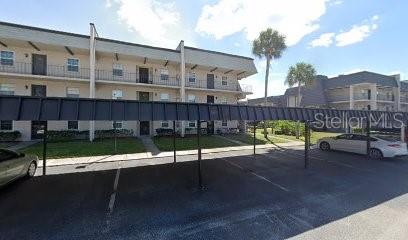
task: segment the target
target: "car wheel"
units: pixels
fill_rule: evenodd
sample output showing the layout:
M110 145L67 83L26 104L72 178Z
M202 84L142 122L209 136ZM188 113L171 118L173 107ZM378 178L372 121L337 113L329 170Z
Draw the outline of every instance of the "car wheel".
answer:
M321 142L319 147L321 147L319 148L323 151L329 151L330 149L330 144L327 142Z
M28 168L27 173L27 177L32 178L30 177L34 177L37 167L36 163L35 162L31 162Z
M382 152L378 149L372 148L371 150L370 148L369 157L372 159L376 159L376 160L384 158L383 157L383 156Z

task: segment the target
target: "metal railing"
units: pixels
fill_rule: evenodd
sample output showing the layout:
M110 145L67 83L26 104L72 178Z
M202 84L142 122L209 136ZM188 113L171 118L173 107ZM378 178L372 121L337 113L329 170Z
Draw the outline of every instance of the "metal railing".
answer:
M350 101L350 99L349 95L337 95L333 96L329 96L327 97L329 102L345 101Z
M48 65L43 69L39 70L38 68L37 71L33 68L32 63L14 62L14 65L0 65L0 72L14 73L18 74L35 75L42 75L58 77L80 78L81 79L89 79L90 73L89 68L78 68L77 71L69 71L67 67L68 66Z
M69 71L67 66L48 65L41 71L33 69L32 63L14 62L14 65L0 65L0 72L30 75L41 75L57 77L62 77L84 79L90 79L90 68L77 68L76 71ZM144 76L134 72L101 70L103 69L95 69L95 80L113 81L161 85L172 86L181 86L180 80L178 77L166 75L148 75ZM207 80L197 79L193 82L186 78L186 87L205 89L214 89L234 91L248 93L252 93L252 86L250 85L228 82L226 83L220 80L215 79L213 84L208 84Z
M370 100L371 98L370 99L368 94L360 93L362 94L354 94L353 97L354 100Z
M160 85L175 86L181 86L180 81L177 77L165 75L145 75L147 76L140 75L134 72L130 72L122 71L122 74L118 74L118 72L96 69L95 79L98 80L112 81L127 82L137 83L152 84Z
M384 101L395 101L395 99L393 95L378 94L377 96L377 100Z

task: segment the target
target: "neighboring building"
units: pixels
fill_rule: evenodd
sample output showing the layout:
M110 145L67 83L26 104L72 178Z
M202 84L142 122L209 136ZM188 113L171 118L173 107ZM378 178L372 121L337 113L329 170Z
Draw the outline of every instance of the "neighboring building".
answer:
M313 85L308 87L301 86L300 102L300 106L305 107L310 107L344 109L356 109L361 110L366 109L369 104L372 110L397 111L408 111L408 81L400 81L400 75L394 75L390 76L366 71L329 78L325 76L318 75ZM291 107L298 106L298 87L287 88L284 95L269 97L272 105L279 106L286 106ZM259 104L263 105L263 98L248 100L248 104ZM281 99L275 102L271 99Z
M137 44L102 38L98 36L94 25L90 24L90 35L82 35L8 23L0 22L0 94L58 97L118 99L149 101L173 101L234 104L252 91L250 86L244 86L238 81L257 72L252 58L188 47L181 41L177 49L168 49ZM157 128L172 128L171 122L140 122L136 121L120 122L101 121L97 122L81 121L49 121L47 125L49 130L90 130L90 138L93 139L93 129L112 129L114 123L117 128L132 129L135 136L144 135L154 135ZM28 121L0 121L0 131L19 130L22 134L22 141L37 138L37 129L46 122ZM237 128L237 121L213 121L202 125L211 133L220 128ZM195 122L182 122L177 124L178 131L184 134L185 129L197 128Z

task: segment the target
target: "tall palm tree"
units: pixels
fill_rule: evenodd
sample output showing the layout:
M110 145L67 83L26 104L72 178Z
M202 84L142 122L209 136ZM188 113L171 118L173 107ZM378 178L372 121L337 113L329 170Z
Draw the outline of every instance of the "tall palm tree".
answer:
M266 30L261 32L258 38L253 41L252 51L254 55L261 59L266 57L266 63L265 86L265 90L264 101L265 107L267 104L268 88L268 84L270 64L271 60L280 58L283 52L287 47L285 42L286 36L282 35L277 31L271 28L267 28ZM267 133L266 124L264 124L264 135L266 139Z
M313 65L304 62L300 62L295 65L296 66L291 66L289 69L285 82L285 84L290 86L291 87L297 85L297 100L295 103L295 107L300 107L301 95L301 86L309 86L313 84L316 77L316 71ZM298 121L296 132L296 137L299 138L299 123Z

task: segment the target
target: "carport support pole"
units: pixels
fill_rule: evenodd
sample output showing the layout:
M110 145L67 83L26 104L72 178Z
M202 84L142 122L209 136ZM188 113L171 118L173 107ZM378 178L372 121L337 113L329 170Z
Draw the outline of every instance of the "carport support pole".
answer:
M310 141L310 129L309 122L306 121L305 124L305 153L304 158L305 156L304 168L307 169L309 165L309 159Z
M46 161L47 155L46 157L47 153L47 125L44 125L43 140L43 176L47 175L46 174Z
M174 120L173 123L173 145L174 159L174 163L176 163L176 124Z
M370 111L366 120L366 137L367 135L366 144L366 150L367 158L370 159L370 147L371 149L370 142ZM370 110L370 105L368 105L368 110Z
M202 157L201 152L200 136L201 134L201 121L199 120L197 120L197 138L198 156L198 175L199 189L203 189L202 180L201 160Z
M253 154L255 157L256 151L256 127L257 123L255 122L254 121L253 132L254 132L253 135Z

